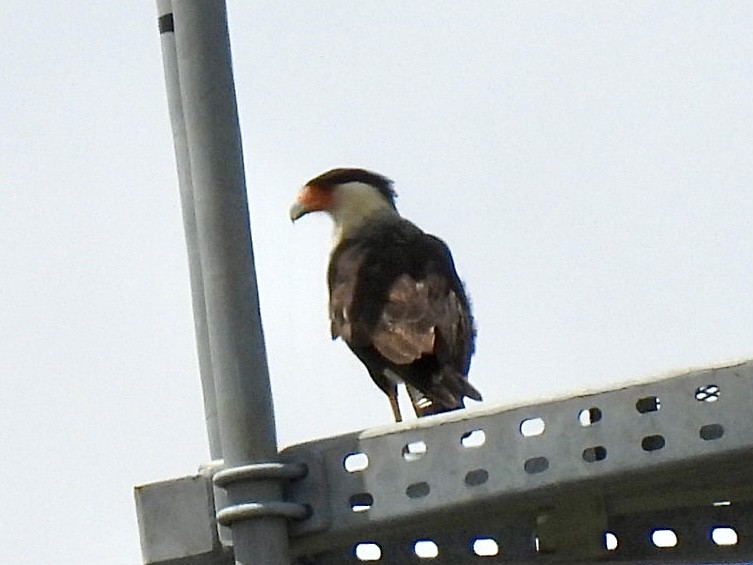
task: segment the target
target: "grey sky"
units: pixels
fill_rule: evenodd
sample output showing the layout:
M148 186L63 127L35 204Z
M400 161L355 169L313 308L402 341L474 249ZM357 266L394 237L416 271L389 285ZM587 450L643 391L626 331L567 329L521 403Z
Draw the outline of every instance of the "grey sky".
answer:
M753 6L748 2L296 2L230 2L230 23L264 322L281 445L390 422L389 405L344 345L329 340L324 276L331 230L327 217L310 216L291 227L286 211L300 183L332 166L370 167L395 179L400 212L449 242L474 303L479 335L471 377L489 405L536 399L696 365L753 356L753 279L751 275L753 199ZM1 429L3 447L0 563L77 563L133 564L140 558L131 489L136 484L192 473L207 456L175 168L153 3L35 3L7 0L0 5L2 87L0 91L0 239Z

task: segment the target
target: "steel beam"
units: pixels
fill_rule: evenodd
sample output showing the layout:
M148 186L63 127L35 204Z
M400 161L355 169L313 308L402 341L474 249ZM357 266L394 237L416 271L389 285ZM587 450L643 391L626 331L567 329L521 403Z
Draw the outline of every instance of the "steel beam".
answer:
M252 473L286 473L288 480L284 498L290 511L308 505L311 515L290 513L293 563L304 565L341 564L371 562L398 565L419 563L446 564L533 564L542 562L647 564L668 563L749 563L753 561L753 432L749 413L753 400L753 361L703 369L605 391L529 405L505 406L447 414L289 447L280 454L289 465L251 469ZM211 516L204 504L196 506L196 515ZM309 470L303 477L295 470L303 465ZM186 559L170 565L194 565Z
M539 404L453 413L290 447L281 453L286 460L309 464L308 476L289 485L285 498L314 508L310 518L291 525L293 552L313 563L359 563L355 548L366 542L379 545L383 563L419 563L415 543L422 540L436 544L437 554L430 563L474 563L473 542L478 539L491 539L499 546L498 556L480 562L530 562L544 560L708 563L737 562L753 559L753 429L750 416L753 403L753 361L743 363L694 371L671 378ZM654 529L673 529L678 543L662 549L650 540ZM735 544L719 545L711 536L717 527L730 527L738 536ZM606 532L616 537L617 548L607 549Z

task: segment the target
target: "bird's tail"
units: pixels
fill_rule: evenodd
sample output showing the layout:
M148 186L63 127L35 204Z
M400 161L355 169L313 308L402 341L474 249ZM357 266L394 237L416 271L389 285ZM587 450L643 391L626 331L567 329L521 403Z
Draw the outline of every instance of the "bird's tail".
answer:
M468 382L467 377L447 367L442 373L440 378L433 382L424 392L410 385L406 387L416 415L420 417L459 409L464 407L464 396L480 402L482 399L480 392Z
M406 384L406 389L410 398L414 411L417 417L424 417L430 415L447 411L448 409L440 404L433 402L429 397L413 386ZM461 399L461 404L455 408L462 408L463 404Z

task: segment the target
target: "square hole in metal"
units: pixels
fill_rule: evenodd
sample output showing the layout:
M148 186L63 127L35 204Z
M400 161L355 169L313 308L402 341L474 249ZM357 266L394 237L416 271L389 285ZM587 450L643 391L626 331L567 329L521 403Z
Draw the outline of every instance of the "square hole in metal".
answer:
M485 442L486 438L484 430L477 429L466 433L461 437L461 445L466 448L481 447Z
M407 461L415 461L421 458L427 451L427 446L425 442L421 440L417 440L409 443L404 446L402 450L402 454L403 458Z
M640 399L637 401L635 406L637 411L640 413L647 413L657 411L661 408L661 402L659 398L655 396L649 396Z
M358 493L353 495L349 499L349 504L352 511L357 513L362 512L368 511L372 506L374 502L373 496L369 493Z

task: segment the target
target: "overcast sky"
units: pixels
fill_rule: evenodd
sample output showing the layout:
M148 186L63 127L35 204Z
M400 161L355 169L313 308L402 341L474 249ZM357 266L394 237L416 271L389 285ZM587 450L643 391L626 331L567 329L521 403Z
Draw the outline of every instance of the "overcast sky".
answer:
M478 341L471 377L489 405L541 399L687 367L753 356L753 237L753 5L749 2L231 2L228 8L262 306L280 446L388 423L390 406L343 344L328 339L325 274L331 227L328 217L308 216L292 227L286 213L300 183L333 166L363 166L394 178L400 212L450 244L476 309ZM148 2L36 2L5 0L0 4L0 212L0 435L3 446L0 563L130 565L141 561L131 488L138 484L190 474L208 457L194 340L186 256L154 3Z

